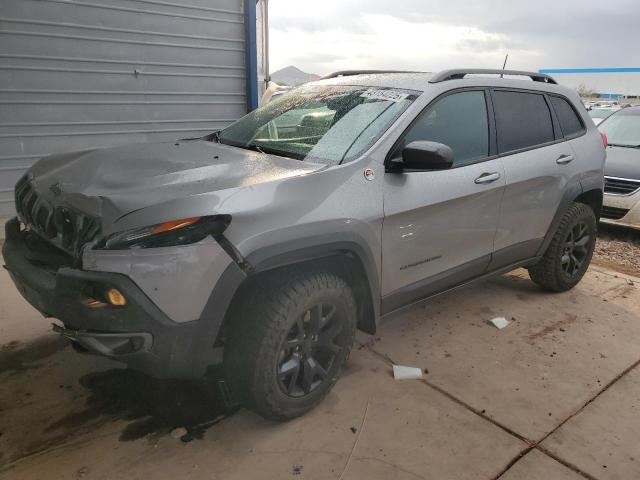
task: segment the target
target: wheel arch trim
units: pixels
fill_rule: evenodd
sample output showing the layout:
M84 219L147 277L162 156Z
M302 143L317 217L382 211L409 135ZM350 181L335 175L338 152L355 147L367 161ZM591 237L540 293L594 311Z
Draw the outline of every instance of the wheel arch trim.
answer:
M353 232L342 232L305 237L279 243L256 250L245 257L247 263L251 266L253 275L269 271L274 269L303 263L323 258L350 254L358 261L366 278L373 316L369 330L375 331L380 315L380 288L379 269L369 245L365 239Z
M357 327L374 334L380 315L380 293L378 268L366 241L355 233L347 232L345 233L319 235L283 242L259 249L245 256L245 263L251 267L245 271L235 261L229 265L214 287L199 320L198 337L204 344L198 350L209 350L213 341L218 339L227 315L236 294L244 283L258 275L278 268L300 264L324 258L350 254L359 262L366 277L366 284L368 289L370 305L373 313L372 318L363 318Z
M586 180L576 181L568 185L565 191L550 225L544 238L536 255L540 256L544 254L552 240L563 216L572 202L579 201L581 197L590 192L599 191L602 195L603 189L603 179L599 182L592 178Z

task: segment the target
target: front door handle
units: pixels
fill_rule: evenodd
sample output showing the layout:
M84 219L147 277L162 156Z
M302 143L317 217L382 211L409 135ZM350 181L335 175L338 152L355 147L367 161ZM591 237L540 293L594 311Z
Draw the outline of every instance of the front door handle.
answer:
M567 164L573 161L574 160L574 156L573 155L569 155L563 154L556 160L556 163L562 165Z
M501 177L499 173L498 172L494 172L488 173L485 172L473 181L477 184L485 184L490 183L497 180Z

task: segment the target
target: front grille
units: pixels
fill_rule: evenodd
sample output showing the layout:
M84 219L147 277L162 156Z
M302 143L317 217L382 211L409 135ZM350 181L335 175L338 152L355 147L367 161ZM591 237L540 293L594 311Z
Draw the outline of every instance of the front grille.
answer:
M46 234L47 237L51 237L53 210L48 203L41 200L31 184L25 176L17 184L15 190L15 199L16 209L23 222Z
M605 193L619 195L627 195L631 194L640 189L640 180L627 179L615 177L611 177L605 176L604 179L605 183L604 188Z
M602 218L614 220L618 220L624 217L629 211L629 209L620 208L607 206L602 206L601 216Z
M85 243L95 237L99 230L99 223L93 218L63 206L53 206L38 194L26 176L17 183L15 190L15 201L17 213L22 221L41 236L49 240L55 245L76 257Z

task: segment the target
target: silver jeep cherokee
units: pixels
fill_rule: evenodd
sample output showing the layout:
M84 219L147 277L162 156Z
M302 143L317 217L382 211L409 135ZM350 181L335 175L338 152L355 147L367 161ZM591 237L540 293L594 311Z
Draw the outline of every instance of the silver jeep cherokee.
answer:
M605 152L602 138L574 92L558 86L552 78L537 73L483 70L450 70L435 74L391 72L340 72L301 87L252 112L225 129L202 138L83 151L43 158L15 185L18 217L8 222L3 253L7 268L23 296L44 315L62 321L53 328L79 349L121 360L132 368L160 378L202 379L210 366L222 364L234 397L269 419L288 419L304 413L320 401L338 379L352 345L356 328L373 334L380 320L409 305L458 286L518 267L528 267L532 280L549 291L569 290L581 279L591 259L602 202Z

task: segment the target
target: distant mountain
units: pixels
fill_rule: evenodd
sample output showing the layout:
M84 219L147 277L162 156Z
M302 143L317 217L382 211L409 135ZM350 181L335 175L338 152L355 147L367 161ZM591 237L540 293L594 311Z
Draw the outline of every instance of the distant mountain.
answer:
M320 78L318 75L307 73L294 66L288 66L270 74L271 80L281 85L297 86Z

